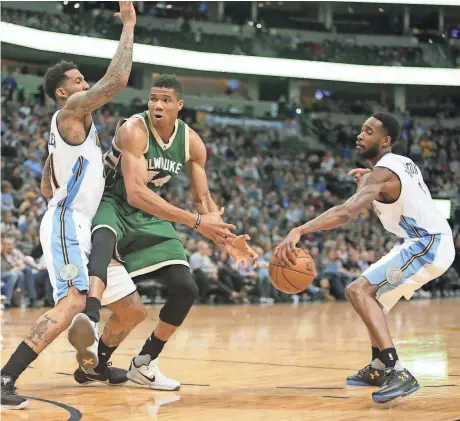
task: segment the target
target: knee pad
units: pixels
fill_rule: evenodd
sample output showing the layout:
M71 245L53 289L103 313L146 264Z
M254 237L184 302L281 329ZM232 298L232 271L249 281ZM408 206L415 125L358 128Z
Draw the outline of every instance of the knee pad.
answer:
M160 311L160 320L174 326L180 326L184 320L193 304L199 295L199 291L189 268L184 265L172 265L159 270L157 275L162 278L164 284L167 288L169 297L166 303Z
M88 270L89 276L95 276L101 279L103 283L107 286L107 270L115 250L116 242L116 235L109 228L99 228L92 234L92 246L88 264Z

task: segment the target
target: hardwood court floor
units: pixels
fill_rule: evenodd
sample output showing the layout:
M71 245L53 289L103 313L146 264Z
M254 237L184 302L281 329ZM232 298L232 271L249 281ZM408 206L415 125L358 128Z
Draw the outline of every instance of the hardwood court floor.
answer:
M345 377L366 364L370 356L370 348L365 329L348 303L301 305L211 307L196 306L183 326L166 347L160 365L164 373L181 381L183 385L179 392L155 392L132 383L121 387L95 386L77 386L70 374L75 368L74 354L64 334L43 353L20 379L18 386L20 393L34 398L26 410L2 412L3 421L30 420L49 421L80 420L97 421L185 420L190 421L272 421L317 420L352 421L383 420L452 421L460 419L460 299L401 302L390 315L389 321L402 361L418 379L422 387L417 393L389 404L377 405L371 401L372 388L345 386ZM28 330L31 323L42 311L14 310L3 313L3 340L2 366ZM113 356L114 365L126 367L150 334L159 308L149 306L149 318L131 334Z

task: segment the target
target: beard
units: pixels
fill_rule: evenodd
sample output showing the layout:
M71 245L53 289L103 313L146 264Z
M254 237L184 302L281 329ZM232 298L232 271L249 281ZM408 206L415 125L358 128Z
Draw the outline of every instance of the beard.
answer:
M377 157L379 152L379 150L378 145L376 145L365 149L364 148L361 152L359 151L358 150L358 154L361 158L366 159L373 159Z

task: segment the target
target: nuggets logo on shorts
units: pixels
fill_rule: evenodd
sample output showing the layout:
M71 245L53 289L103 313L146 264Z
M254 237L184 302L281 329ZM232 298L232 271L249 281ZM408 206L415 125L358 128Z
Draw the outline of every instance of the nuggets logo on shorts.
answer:
M74 279L75 278L79 275L79 267L73 264L67 264L60 269L60 273L59 274L61 279L65 281L69 281Z
M403 274L402 270L398 267L389 267L386 271L386 278L389 284L393 285L397 285L402 280Z

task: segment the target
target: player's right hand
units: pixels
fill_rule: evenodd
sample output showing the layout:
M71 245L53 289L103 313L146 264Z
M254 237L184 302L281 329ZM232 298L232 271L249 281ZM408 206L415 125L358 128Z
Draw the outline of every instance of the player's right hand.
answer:
M199 227L196 229L199 233L213 241L218 247L223 247L228 244L229 240L237 236L229 230L236 230L236 226L234 225L223 222L221 216L224 212L224 208L222 208L218 211L212 212L208 214L201 215L201 221Z
M115 12L115 16L119 17L124 26L135 26L136 22L136 13L132 1L121 1L119 2L120 12L116 13Z
M366 174L370 173L373 170L366 168L357 168L349 171L348 175L350 176L354 176L354 180L356 184L360 184L359 183L362 177Z

